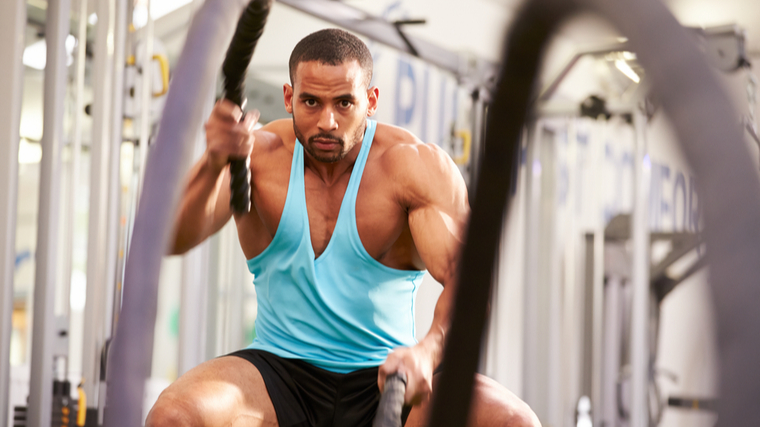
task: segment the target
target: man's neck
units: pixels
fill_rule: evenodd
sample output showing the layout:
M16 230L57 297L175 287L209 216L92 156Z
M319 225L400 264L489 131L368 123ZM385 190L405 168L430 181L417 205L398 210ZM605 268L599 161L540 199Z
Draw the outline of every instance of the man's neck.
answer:
M338 182L343 175L351 172L361 149L362 143L360 142L353 147L345 157L335 162L328 163L320 161L311 156L305 149L304 152L304 159L305 167L310 170L324 183L329 187Z

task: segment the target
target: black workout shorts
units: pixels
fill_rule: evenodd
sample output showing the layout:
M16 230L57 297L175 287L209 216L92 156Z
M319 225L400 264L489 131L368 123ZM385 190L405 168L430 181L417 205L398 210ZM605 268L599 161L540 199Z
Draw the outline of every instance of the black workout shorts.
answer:
M285 359L265 351L249 349L244 349L230 354L248 360L258 369L262 376L275 410L280 427L350 427L371 426L379 402L380 394L377 384L378 368L368 368L344 374L328 371L297 359ZM405 407L402 416L404 424L412 407Z

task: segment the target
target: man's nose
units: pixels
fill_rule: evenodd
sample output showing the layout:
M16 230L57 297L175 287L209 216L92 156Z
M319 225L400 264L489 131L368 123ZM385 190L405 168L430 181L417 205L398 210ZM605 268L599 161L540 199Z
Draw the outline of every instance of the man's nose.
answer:
M337 123L335 119L335 115L333 109L328 107L322 110L318 124L320 131L327 132L332 131L337 129Z

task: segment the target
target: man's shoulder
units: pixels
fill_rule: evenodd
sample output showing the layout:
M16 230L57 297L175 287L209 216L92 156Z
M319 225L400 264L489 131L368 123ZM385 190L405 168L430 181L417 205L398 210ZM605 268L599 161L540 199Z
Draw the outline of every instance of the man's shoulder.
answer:
M295 135L293 130L292 119L280 119L268 123L264 126L255 132L254 151L261 155L265 155L282 149L286 149L291 152L293 151L293 145L295 141Z
M450 162L448 154L435 144L425 143L408 130L392 125L378 123L374 143L382 146L382 154L379 159L385 167L396 169L402 172L411 168L416 169L425 169Z

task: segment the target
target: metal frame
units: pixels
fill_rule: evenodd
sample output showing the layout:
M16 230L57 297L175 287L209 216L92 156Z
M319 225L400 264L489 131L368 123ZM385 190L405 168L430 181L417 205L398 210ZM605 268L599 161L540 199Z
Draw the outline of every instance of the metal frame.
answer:
M0 104L0 423L5 423L9 418L8 404L9 400L10 368L10 345L12 329L13 293L15 266L16 219L18 179L18 150L20 138L19 132L24 69L22 61L26 23L26 3L21 0L13 0L0 3L0 40L5 40L0 45L0 55L7 60L0 62L0 75L5 76L0 81L0 99L6 100Z
M115 9L113 71L111 136L109 207L107 253L107 274L109 288L105 299L106 309L105 321L111 325L111 329L106 332L106 338L110 337L114 330L117 317L116 313L120 308L120 298L116 295L119 291L120 277L121 275L117 268L119 261L118 255L120 238L119 234L121 185L120 181L121 149L123 131L124 81L124 66L126 55L126 48L128 29L128 0L116 0Z
M636 134L634 161L634 199L631 225L632 243L632 273L631 277L633 290L630 351L632 384L631 399L631 426L649 426L648 388L650 368L650 355L648 329L650 290L649 272L650 268L649 233L648 221L651 163L648 154L646 135L646 114L637 108L633 115Z
M99 392L101 351L105 345L106 327L105 296L113 275L109 276L105 257L108 253L110 172L109 167L111 163L112 133L110 128L113 90L113 48L108 46L108 40L114 40L115 0L101 0L97 2L96 11L98 18L94 48L93 70L92 135L90 154L90 191L87 263L87 303L85 308L82 362L82 374L84 378L84 389L88 399L88 407L99 406Z
M483 87L492 88L497 71L497 65L483 59L453 52L414 36L404 33L401 26L407 23L416 23L415 21L405 22L392 22L370 14L347 4L338 1L324 0L278 0L283 4L372 39L386 45L417 57L455 75L461 84L472 88Z
M51 423L52 408L53 356L55 341L54 329L55 315L54 310L59 230L59 221L56 213L60 207L61 153L63 142L63 124L65 109L66 81L67 73L65 41L69 31L70 0L61 0L48 3L46 26L47 60L45 68L44 113L40 178L39 208L34 296L34 311L32 344L30 389L28 415L28 425L34 427L48 427Z

